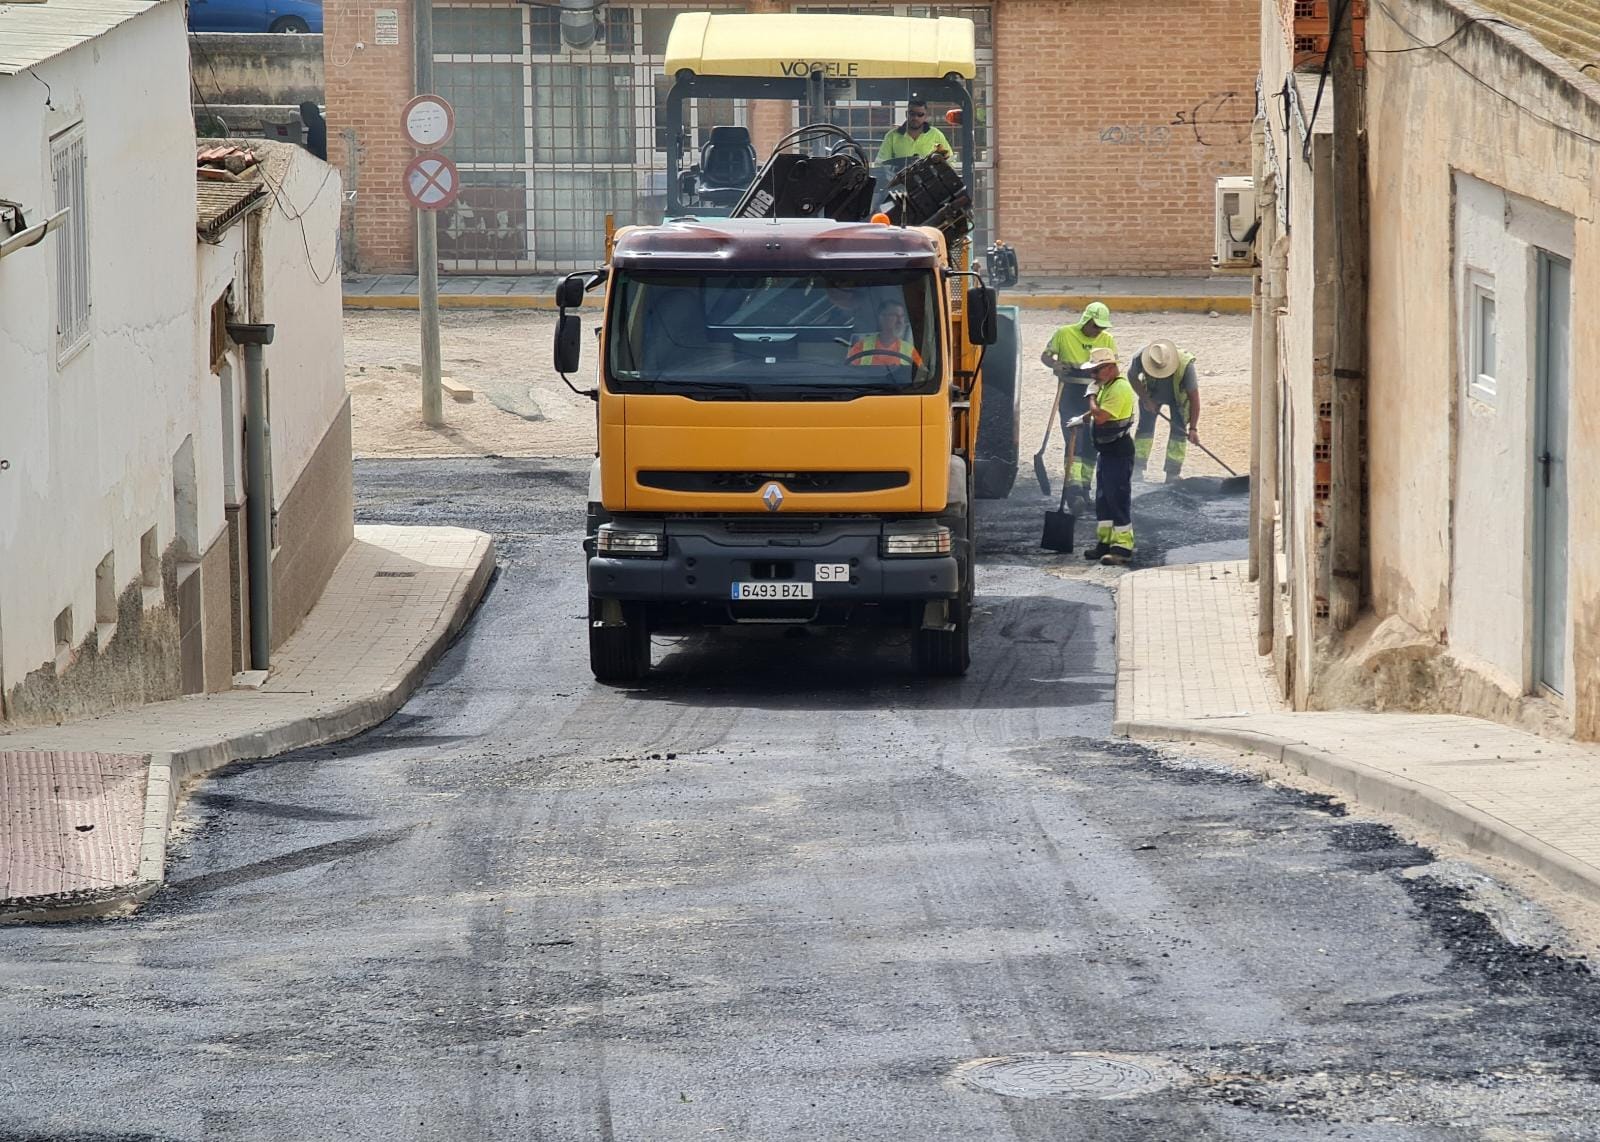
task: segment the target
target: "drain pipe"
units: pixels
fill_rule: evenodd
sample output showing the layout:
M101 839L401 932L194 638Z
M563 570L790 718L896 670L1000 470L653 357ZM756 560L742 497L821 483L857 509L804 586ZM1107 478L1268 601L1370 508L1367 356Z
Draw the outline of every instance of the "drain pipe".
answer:
M1263 286L1261 360L1259 463L1260 483L1254 547L1258 552L1258 654L1265 656L1273 654L1278 603L1277 562L1277 508L1279 497L1280 401L1282 378L1279 363L1280 346L1278 316L1285 303L1287 264L1285 245L1278 228L1278 191L1276 175L1267 175L1262 200L1263 217L1262 248L1267 251Z
M271 621L271 506L267 480L270 463L270 428L266 416L266 386L263 347L272 342L276 327L271 324L229 324L226 329L231 339L244 347L246 391L246 487L248 571L248 608L250 627L250 669L262 671L269 670Z
M590 47L598 36L600 0L560 0L560 23L562 39L568 46L581 49Z

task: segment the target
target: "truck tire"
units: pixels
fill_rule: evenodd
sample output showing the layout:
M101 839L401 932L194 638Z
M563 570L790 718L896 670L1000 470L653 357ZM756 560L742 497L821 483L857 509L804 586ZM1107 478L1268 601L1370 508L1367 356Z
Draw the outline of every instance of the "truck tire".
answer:
M642 608L637 604L622 604L625 623L621 626L599 626L594 621L600 610L600 601L589 596L589 643L591 671L597 681L609 683L634 683L645 677L651 667L651 644L648 626Z
M953 629L948 631L931 631L920 627L913 633L917 670L924 675L939 677L960 677L966 673L970 665L970 622L975 591L973 577L975 558L970 542L971 532L969 515L968 524L968 555L962 562L962 580L958 597L952 604L954 611Z
M982 403L980 409L975 478L977 496L984 499L1004 499L1009 495L1017 477L1020 448L1020 353L1017 323L1013 313L1002 311L998 321L999 336L995 344L987 347L983 358Z

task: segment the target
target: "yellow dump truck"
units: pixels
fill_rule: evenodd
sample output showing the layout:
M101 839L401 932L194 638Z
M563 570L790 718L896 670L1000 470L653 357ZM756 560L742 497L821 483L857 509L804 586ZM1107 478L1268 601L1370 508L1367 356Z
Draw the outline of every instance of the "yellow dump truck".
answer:
M910 633L917 665L929 674L956 675L967 670L974 566L973 512L980 401L999 400L1014 423L1015 348L1004 362L1008 385L986 394L984 360L1000 333L995 294L970 268L970 197L946 156L928 156L898 190L863 178L871 159L839 128L797 131L798 151L779 149L717 217L687 217L617 231L606 266L569 275L557 290L556 369L576 373L583 339L578 310L591 290L603 298L598 344L598 456L591 477L587 550L591 668L601 681L636 682L651 667L651 633L739 623L869 625ZM970 21L838 16L696 16L680 17L668 45L668 70L681 90L711 77L710 98L796 98L823 106L832 77L848 77L852 99L942 98L969 108L974 46ZM931 213L935 225L906 224ZM778 43L793 56L769 57Z

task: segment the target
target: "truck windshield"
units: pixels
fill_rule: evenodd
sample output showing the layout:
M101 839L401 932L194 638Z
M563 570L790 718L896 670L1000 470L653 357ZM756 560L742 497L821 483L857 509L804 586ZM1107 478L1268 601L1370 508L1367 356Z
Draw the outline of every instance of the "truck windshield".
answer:
M939 329L935 274L930 271L856 271L777 273L652 270L624 272L614 286L606 379L613 392L679 393L699 399L847 399L862 395L934 392L939 384Z

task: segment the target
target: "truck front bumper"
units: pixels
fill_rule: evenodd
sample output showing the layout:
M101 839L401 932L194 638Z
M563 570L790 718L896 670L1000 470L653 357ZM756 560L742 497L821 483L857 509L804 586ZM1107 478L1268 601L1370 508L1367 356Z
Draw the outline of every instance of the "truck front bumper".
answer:
M665 520L663 557L621 557L593 554L588 563L588 590L593 597L663 605L653 609L663 620L675 611L686 623L745 622L854 622L879 618L893 622L914 611L910 605L956 597L960 589L958 561L954 555L885 558L881 553L882 523L876 520L848 521L828 520L761 529L762 520ZM735 583L771 583L809 584L810 600L733 600ZM848 579L818 580L818 567L847 565Z

